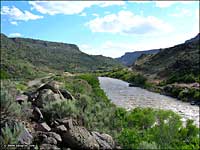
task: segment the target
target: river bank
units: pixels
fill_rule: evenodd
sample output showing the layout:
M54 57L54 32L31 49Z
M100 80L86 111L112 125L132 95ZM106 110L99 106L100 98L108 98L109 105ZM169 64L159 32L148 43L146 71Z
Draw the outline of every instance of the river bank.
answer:
M184 122L188 119L193 119L195 123L198 127L199 125L199 108L198 106L190 105L189 103L183 102L174 98L167 96L162 95L158 93L148 91L144 89L137 87L128 87L129 83L121 80L105 77L99 77L100 85L101 87L112 102L118 106L125 108L128 110L133 109L137 107L149 107L158 109L171 110L177 113L182 117L182 121Z
M127 69L121 69L123 70L117 69L119 70L112 70L114 71L104 73L99 75L100 76L104 76L119 79L127 82L130 83L130 86L140 87L149 91L158 93L164 95L172 97L177 99L181 101L190 103L193 105L200 105L200 100L199 83L190 83L185 84L181 83L169 83L164 80L151 80L146 77L143 76L143 75L136 72L131 71Z

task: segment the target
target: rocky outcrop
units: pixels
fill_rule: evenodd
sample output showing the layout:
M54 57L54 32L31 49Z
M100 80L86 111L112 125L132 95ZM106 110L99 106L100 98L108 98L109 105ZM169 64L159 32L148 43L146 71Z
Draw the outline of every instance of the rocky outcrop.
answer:
M28 96L28 101L32 102L34 106L41 108L45 107L43 106L50 102L56 101L69 99L70 100L74 100L74 98L70 92L64 89L60 89L59 87L59 83L57 82L51 81L44 84L40 85L40 87L34 91L24 92L24 94Z
M47 123L43 122L44 123L40 123L36 124L35 129L37 131L42 131L47 132L51 130L51 129L48 125Z
M33 115L32 119L33 117L33 120L38 121L38 122L43 120L44 116L43 118L43 115L38 107L34 107L33 110L32 115Z
M23 103L23 102L28 100L28 96L23 94L22 95L18 95L16 98L16 100L19 104Z
M70 93L70 92L64 89L60 89L61 94L65 97L64 98L72 100L74 100L74 98Z
M24 92L26 99L24 97L23 101L28 101L32 102L32 116L31 118L35 125L33 135L26 130L20 137L19 141L23 144L34 144L38 145L40 149L98 149L115 149L115 143L113 139L110 135L105 134L101 134L97 132L93 131L91 132L84 127L77 119L70 118L66 118L51 120L47 120L43 114L45 113L43 108L47 103L56 101L69 100L75 100L71 93L66 90L59 88L59 83L52 81L42 85L37 89L33 91L29 92Z
M100 147L100 149L111 149L115 148L115 142L114 142L112 137L110 135L106 134L101 134L97 132L92 132L93 137L95 138L98 143Z
M110 135L106 134L101 134L97 132L93 131L94 132L89 132L86 128L77 124L76 120L69 118L66 118L58 120L58 125L53 128L49 130L48 129L48 125L45 123L42 124L43 128L42 130L36 131L35 135L34 136L34 143L38 144L40 148L45 148L49 146L49 148L61 148L82 149L114 149L116 148L115 143L113 139Z
M59 94L55 93L49 89L44 89L40 91L38 96L36 100L33 102L35 106L40 107L40 108L45 107L43 106L50 102L61 100L62 100Z
M19 144L23 144L28 145L32 143L33 137L30 133L27 128L24 128L23 132L21 133L18 139L18 141L21 143Z

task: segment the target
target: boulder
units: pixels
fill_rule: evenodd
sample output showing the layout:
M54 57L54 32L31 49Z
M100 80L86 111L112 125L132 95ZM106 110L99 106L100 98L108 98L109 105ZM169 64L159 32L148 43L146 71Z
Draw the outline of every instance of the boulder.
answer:
M24 145L22 144L30 145L32 143L33 137L29 132L27 129L28 128L24 128L23 132L19 135L18 140L20 143L20 144Z
M41 146L40 144L40 149L43 150L59 150L61 149L57 147L57 146L49 144L42 144Z
M46 84L43 84L36 90L39 91L46 89L49 89L53 91L54 93L58 93L59 87L59 86L58 82L54 81L51 81Z
M74 124L75 126L78 125L77 121L71 118L62 118L64 119L59 119L57 120L59 124L63 125L68 129L69 129L73 128Z
M36 131L36 133L34 135L34 140L35 142L40 144L43 143L51 144L56 145L57 143L61 143L62 141L61 136L58 134L54 132L50 132Z
M54 130L55 132L60 134L61 132L61 134L67 131L67 128L63 125L59 125L61 126L57 126Z
M36 124L35 130L38 131L42 131L47 132L51 130L51 129L48 125L47 123L43 122L44 123L40 123Z
M102 139L100 134L97 132L92 132L92 134L98 143L100 147L100 149L112 149L111 145Z
M51 122L50 126L54 128L60 125L56 120L55 120Z
M44 117L43 116L43 115L38 107L34 107L33 110L32 115L33 113L33 119L36 121L42 121Z
M42 142L43 144L43 140L44 141L48 138L46 134L47 132L40 131L36 131L34 135L34 143L36 143L40 145Z
M60 135L54 132L48 132L45 134L49 137L51 137L55 139L59 142L62 142L62 139Z
M32 102L35 101L36 97L37 98L39 94L39 92L28 91L23 93L25 94L23 95L27 95L28 97L28 101Z
M45 89L41 91L40 92L38 98L34 101L34 105L41 108L47 103L49 102L61 100L60 94L56 94L54 93L49 89Z
M103 133L102 135L101 133L101 138L105 141L113 148L115 148L115 143L113 139L110 135Z
M60 89L60 91L64 98L72 100L74 100L74 98L70 92L64 89Z
M23 94L22 95L18 95L16 98L16 101L20 104L22 104L22 102L27 101L28 101L28 96Z
M68 130L61 135L62 136L63 144L73 149L73 148L76 149L99 149L99 145L95 139L89 132L85 127L78 126L74 126Z
M51 137L48 137L44 139L43 143L55 145L57 145L57 140L55 138Z

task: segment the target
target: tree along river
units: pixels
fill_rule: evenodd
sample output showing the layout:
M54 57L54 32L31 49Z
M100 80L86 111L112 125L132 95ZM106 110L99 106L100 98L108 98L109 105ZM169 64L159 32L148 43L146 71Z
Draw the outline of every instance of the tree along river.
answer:
M174 98L162 95L158 93L151 92L141 88L137 87L128 87L129 83L125 82L121 80L105 77L99 77L100 85L110 100L115 104L120 107L122 107L128 110L133 109L137 107L148 107L167 110L171 110L177 113L181 116L182 116L182 120L185 124L186 119L192 119L197 126L199 126L199 107L195 105L190 105L190 103L183 102Z

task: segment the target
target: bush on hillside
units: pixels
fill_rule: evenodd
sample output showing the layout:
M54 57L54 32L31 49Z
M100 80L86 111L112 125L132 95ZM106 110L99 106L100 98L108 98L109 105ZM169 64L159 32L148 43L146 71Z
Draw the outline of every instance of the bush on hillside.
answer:
M20 135L24 130L24 126L20 123L15 123L14 126L10 126L6 123L5 125L6 126L1 129L0 144L3 145L14 144L18 144L19 140L18 142L18 139Z
M180 119L180 116L171 111L157 110L146 108L140 109L142 108L137 108L129 112L127 112L126 116L123 122L125 122L123 129L120 133L118 137L118 141L122 146L122 148L127 149L137 149L141 148L146 149L156 148L163 149L176 149L181 147L184 148L188 148L199 149L199 141L198 136L199 132L197 127L193 123L192 121L188 121L186 127L183 126ZM146 129L145 127L146 124Z
M1 113L0 118L1 116L1 124L4 124L4 121L10 120L12 118L19 118L21 115L21 109L20 105L16 102L15 98L16 94L16 90L10 85L14 84L10 81L2 81L1 84L1 95L0 100L1 106L0 104Z
M63 101L58 101L50 102L46 105L44 107L43 112L44 110L44 115L47 122L48 122L52 121L50 120L61 119L65 117L71 117L76 118L78 116L79 112L79 111L76 106L75 101L69 100L61 100Z

